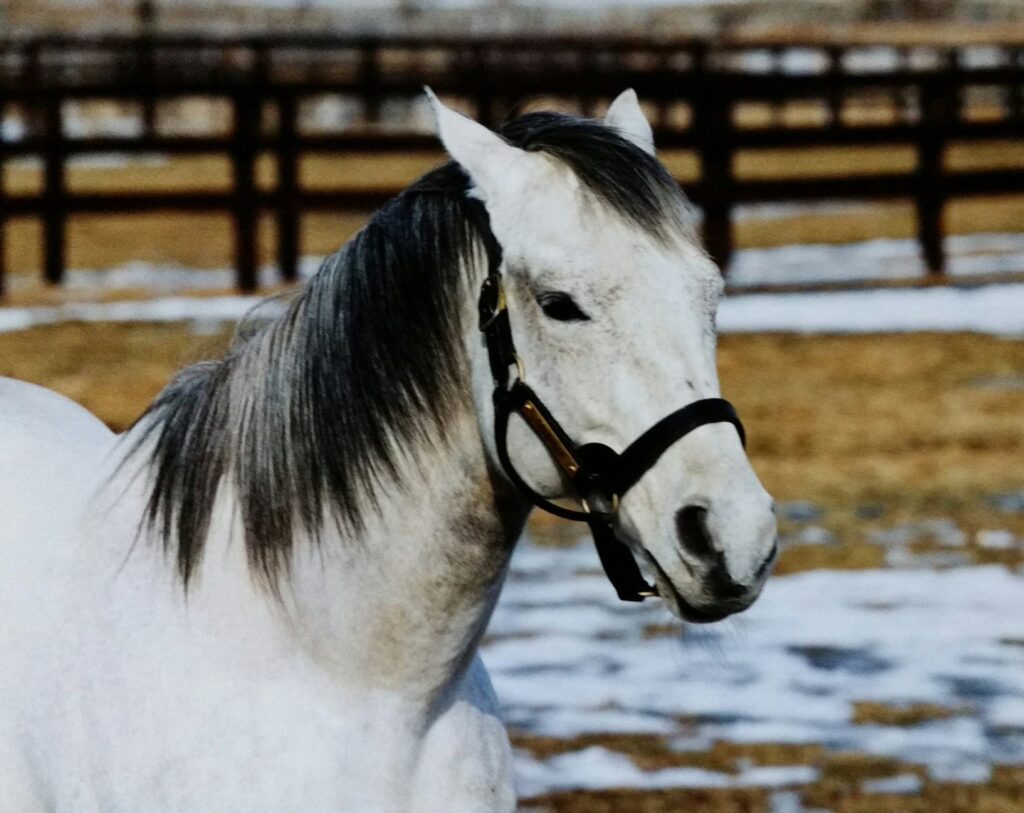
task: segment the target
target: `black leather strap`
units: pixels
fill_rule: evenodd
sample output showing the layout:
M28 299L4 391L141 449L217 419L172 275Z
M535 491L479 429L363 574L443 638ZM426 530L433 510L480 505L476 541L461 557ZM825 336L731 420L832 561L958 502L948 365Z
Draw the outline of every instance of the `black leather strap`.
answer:
M589 521L590 517L586 511L567 508L549 500L537 492L521 477L511 460L507 444L507 439L509 419L512 413L519 413L525 403L530 400L540 409L560 434L571 451L575 451L575 445L532 390L523 381L515 381L509 390L496 388L494 392L495 424L495 443L499 462L514 486L521 492L537 507L559 517L575 521ZM567 475L574 486L579 486L575 476Z
M608 484L613 492L623 495L648 471L669 448L688 434L703 425L715 423L731 423L736 429L744 448L746 444L745 430L732 404L723 398L706 398L689 404L664 418L644 433L621 454L614 480Z
M523 369L515 349L500 270L502 251L489 229L485 241L490 273L482 284L478 304L481 331L484 335L494 384L495 441L498 460L513 485L537 507L561 518L588 523L604 570L621 600L638 601L657 594L657 589L646 582L626 542L617 534L617 509L620 500L660 458L668 448L701 425L723 422L733 423L745 445L745 431L731 403L720 398L703 399L690 404L662 419L620 454L604 444L594 443L578 446L523 378ZM506 442L511 414L520 414L549 452L575 490L584 510L565 508L538 493L521 477L511 460Z

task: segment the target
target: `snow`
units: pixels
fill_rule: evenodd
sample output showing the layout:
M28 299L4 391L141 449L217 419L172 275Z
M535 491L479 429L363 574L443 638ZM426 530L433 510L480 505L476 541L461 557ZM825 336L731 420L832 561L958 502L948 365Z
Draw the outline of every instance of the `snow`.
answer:
M996 284L972 287L938 287L915 289L875 289L821 293L777 293L733 295L721 303L717 326L722 333L783 332L836 334L929 331L966 331L1015 337L1024 336L1024 284ZM67 277L67 289L77 291L145 289L159 294L155 299L109 303L72 303L50 306L0 308L0 333L66 321L105 322L165 321L218 322L238 320L262 299L254 296L222 296L206 298L163 296L172 292L230 287L234 277L229 270L194 270L135 263L105 272L71 271ZM304 259L300 274L305 278L314 273L320 261L314 257ZM270 284L275 276L272 267L261 270L261 283ZM23 276L11 279L12 291L27 286Z
M721 739L736 742L808 742L925 765L934 776L980 781L996 762L1024 760L1024 647L1016 643L1024 637L1024 576L998 567L818 572L772 578L756 605L739 617L708 627L680 627L680 636L643 636L645 628L671 621L657 601L635 606L618 603L587 544L567 549L540 548L525 538L514 556L511 576L490 627L483 654L511 727L522 732L565 738L604 731L665 734L678 750L702 749ZM592 749L541 761L523 752L516 756L521 784L531 792L577 787L757 784L767 786L808 781L786 771L778 777L748 769L735 776L689 772L639 772L626 757ZM896 705L926 702L950 709L951 717L906 727L852 724L853 702L866 700ZM894 779L888 793L904 792Z
M922 788L921 778L914 774L901 774L896 776L864 781L862 785L862 790L867 793L884 794L900 794L911 795L919 793Z
M840 292L783 294L778 293L735 296L725 301L720 308L718 323L719 331L725 333L782 332L839 334L913 332L917 331L974 332L1008 336L1024 336L1024 284L1004 284L968 288L938 287L919 289L844 291Z
M578 788L599 789L622 787L654 789L671 788L713 787L718 788L753 786L777 788L813 782L818 776L817 770L808 766L751 767L734 775L691 767L669 768L643 772L625 755L596 746L557 756L542 763L519 754L521 768L517 776L518 793L526 797L552 791Z
M792 245L762 249L746 249L737 252L729 272L730 285L739 288L751 285L880 279L910 279L922 276L926 271L917 242L909 239L877 239L869 241L837 245L818 244ZM983 233L948 237L945 241L948 274L953 277L1024 271L1024 233ZM857 204L850 202L842 206L838 203L812 204L777 204L741 208L741 218L776 219L806 212L843 214L856 210Z
M218 324L237 321L265 301L261 296L225 296L205 298L168 297L142 301L103 303L70 303L55 306L0 308L0 333L22 330L37 326L67 322L188 322L198 325Z

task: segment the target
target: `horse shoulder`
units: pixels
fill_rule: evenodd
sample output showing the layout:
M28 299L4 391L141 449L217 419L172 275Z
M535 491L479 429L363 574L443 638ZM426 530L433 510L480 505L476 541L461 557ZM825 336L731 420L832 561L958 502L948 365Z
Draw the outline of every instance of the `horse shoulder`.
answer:
M515 793L512 784L512 754L507 731L500 716L498 701L480 656L476 654L456 699L440 714L426 735L414 784L414 802L417 810L432 813L455 810L477 813L504 813L515 809Z

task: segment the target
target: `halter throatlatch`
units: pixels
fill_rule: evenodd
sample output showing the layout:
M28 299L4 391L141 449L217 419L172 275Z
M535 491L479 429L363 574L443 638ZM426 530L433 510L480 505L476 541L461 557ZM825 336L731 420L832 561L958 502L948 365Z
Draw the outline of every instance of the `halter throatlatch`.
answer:
M602 566L622 601L639 601L658 595L657 589L645 580L626 542L617 534L617 514L620 500L672 445L697 428L710 423L732 423L745 446L745 430L733 406L721 397L698 400L663 418L620 453L601 443L576 444L525 381L525 369L515 350L501 274L502 248L489 232L485 238L490 272L481 287L479 301L480 330L484 335L494 384L495 440L499 462L514 486L537 507L557 516L589 524ZM582 509L569 509L540 495L521 477L510 459L507 443L509 419L513 413L520 415L543 444L575 491Z

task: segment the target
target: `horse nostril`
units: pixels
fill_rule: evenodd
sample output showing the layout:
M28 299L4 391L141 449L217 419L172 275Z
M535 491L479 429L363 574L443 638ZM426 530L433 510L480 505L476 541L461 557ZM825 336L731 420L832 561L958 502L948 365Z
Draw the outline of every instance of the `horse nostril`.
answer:
M714 546L706 526L707 509L699 506L687 506L677 512L676 519L677 534L683 549L702 560L713 561L718 559L719 555Z
M777 540L775 540L769 553L758 568L755 574L755 578L759 579L763 577L774 563L779 553Z

